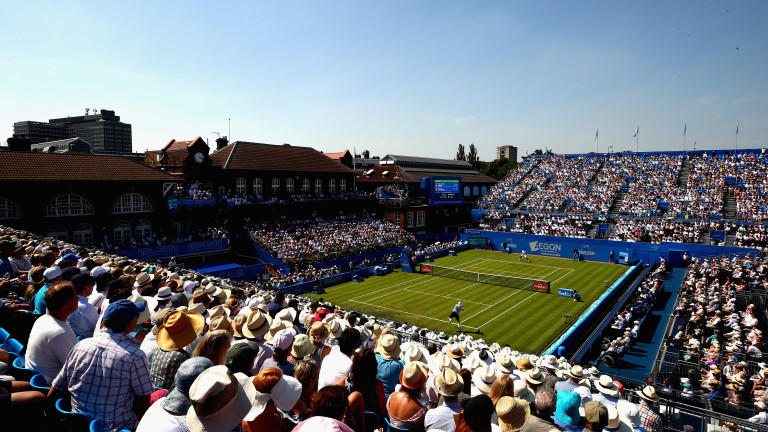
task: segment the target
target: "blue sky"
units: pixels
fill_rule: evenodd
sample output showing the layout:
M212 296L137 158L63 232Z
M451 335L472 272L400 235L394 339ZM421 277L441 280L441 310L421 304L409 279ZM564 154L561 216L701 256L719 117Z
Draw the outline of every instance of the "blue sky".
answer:
M521 154L546 147L563 154L596 150L595 131L599 128L599 151L635 149L634 129L640 127L639 150L682 150L682 128L687 124L686 148L733 148L736 143L735 126L739 122L738 147L757 149L768 142L768 1L528 1L486 1L279 2L219 1L91 2L4 2L0 53L0 138L11 136L13 122L82 115L86 107L112 109L133 127L133 150L159 149L171 139L216 138L214 131L226 135L231 117L231 139L309 146L326 152L369 149L373 155L402 154L453 159L459 143L476 145L482 160L493 160L498 145L517 145Z

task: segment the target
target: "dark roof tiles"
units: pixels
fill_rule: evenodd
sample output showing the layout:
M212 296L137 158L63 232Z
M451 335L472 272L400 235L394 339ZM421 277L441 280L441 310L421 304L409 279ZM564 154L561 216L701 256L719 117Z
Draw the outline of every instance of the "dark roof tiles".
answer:
M272 171L307 172L318 172L351 173L350 169L316 150L311 148L286 145L275 145L236 141L210 155L215 164L231 170Z

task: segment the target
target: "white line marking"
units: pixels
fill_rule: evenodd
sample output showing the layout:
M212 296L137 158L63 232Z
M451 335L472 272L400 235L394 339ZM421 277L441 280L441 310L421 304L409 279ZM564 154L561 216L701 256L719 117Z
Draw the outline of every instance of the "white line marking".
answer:
M409 292L413 292L427 295L439 297L456 300L461 300L459 298L447 296L426 292L410 289ZM478 304L483 306L487 306L489 305L483 303L466 300L462 300L464 303L471 303Z
M493 304L469 317L464 320L465 322L474 317L482 313L488 309L508 299L513 296L518 294L522 292L522 290L516 290L515 288L515 292L512 293L506 297Z
M391 285L384 288L373 291L367 292L356 297L354 298L357 298L377 293L378 292L386 290L389 290L395 287L413 282L413 280L406 280L406 281ZM427 277L426 275L419 273L413 273L414 275ZM352 284L348 286L351 287L356 287L356 284Z
M550 285L558 281L566 276L567 276L574 270L572 269L568 271L569 272L565 274L559 278L551 282L550 281Z
M398 290L390 291L386 293L383 295L369 299L369 301L372 301L380 298L385 297L391 294L409 289L419 285L421 285L430 281L430 277L422 282L417 283ZM366 296L371 293L366 293L366 294L359 296L358 296L354 298L359 298L366 297ZM376 292L381 291L380 289Z
M476 328L480 329L489 323L501 317L509 311L513 309L521 304L538 293L534 292L533 293L518 303L514 305L495 317L478 327Z
M370 303L354 300L349 300L354 302L371 306L381 309L401 313L406 315L410 315L432 320L444 323L447 323L447 320L443 319L437 319L432 317L421 315L406 311L403 311L386 307L381 306L376 304ZM465 327L477 330L477 327L467 326L463 325Z

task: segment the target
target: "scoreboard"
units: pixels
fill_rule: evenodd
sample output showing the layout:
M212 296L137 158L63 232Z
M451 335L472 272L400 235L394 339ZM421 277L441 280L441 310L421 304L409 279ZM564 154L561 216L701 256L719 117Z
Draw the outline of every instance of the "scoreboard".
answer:
M422 179L422 184L429 200L429 205L463 205L464 201L462 194L462 186L460 177L428 177Z

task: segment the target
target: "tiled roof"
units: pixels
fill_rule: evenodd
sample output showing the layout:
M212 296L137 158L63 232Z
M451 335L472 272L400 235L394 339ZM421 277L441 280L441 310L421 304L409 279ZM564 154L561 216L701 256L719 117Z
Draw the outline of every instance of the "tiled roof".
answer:
M357 182L374 182L393 183L397 182L414 183L419 183L422 177L461 177L463 183L496 183L498 180L475 171L437 169L431 170L425 169L415 169L402 167L397 165L380 165L357 175ZM369 171L372 175L364 175ZM388 175L383 175L386 171Z
M106 156L102 155L30 152L2 151L0 155L0 180L9 181L164 181L178 181L177 178L121 156Z
M335 160L312 148L286 145L276 145L236 141L210 155L215 165L221 166L226 169L241 170L268 171L318 172L352 173L352 171Z
M447 159L442 159L419 157L414 156L394 155L390 154L381 159L382 163L386 161L392 161L394 164L402 166L438 166L453 167L457 169L472 169L470 162Z
M336 160L340 159L349 153L348 149L344 151L340 152L336 152L324 153L326 156L332 159L336 159Z
M179 140L179 141L172 139L162 150L162 151L166 158L162 161L164 165L177 166L183 164L185 158L187 157L188 153L187 149L197 142L203 140L199 136L191 140Z

